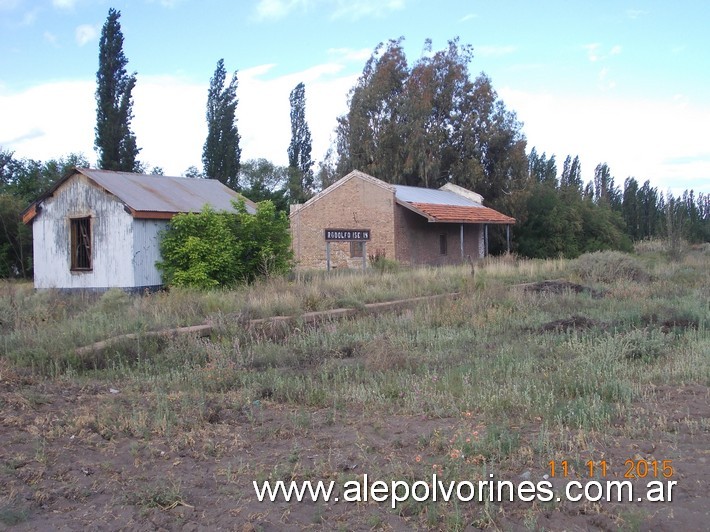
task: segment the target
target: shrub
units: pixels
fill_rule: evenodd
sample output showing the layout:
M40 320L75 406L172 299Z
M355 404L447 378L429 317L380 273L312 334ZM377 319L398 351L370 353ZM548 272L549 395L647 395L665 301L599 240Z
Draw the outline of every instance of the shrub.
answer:
M287 272L291 266L290 235L288 229L288 221L284 213L276 211L272 202L266 201L258 204L256 214L249 214L243 201L235 203L236 212L217 212L207 206L199 213L177 214L170 222L162 237L160 248L162 259L157 265L163 275L163 282L168 285L206 289L221 286L229 286L242 282L251 282L257 277Z
M237 256L241 270L238 276L240 281L250 282L259 277L265 277L287 273L292 267L293 263L291 247L291 240L287 215L281 211L277 211L272 201L268 200L258 203L255 215L251 215L247 212L243 201L236 205L238 212L234 215L229 215L232 232L236 240Z
M396 272L398 269L398 264L396 261L386 258L386 253L384 249L377 248L373 253L368 254L368 261L371 267L380 273L391 272Z
M584 280L603 283L609 283L620 280L639 281L649 281L650 275L636 258L628 254L615 251L599 251L585 254L575 260L572 266L573 270Z

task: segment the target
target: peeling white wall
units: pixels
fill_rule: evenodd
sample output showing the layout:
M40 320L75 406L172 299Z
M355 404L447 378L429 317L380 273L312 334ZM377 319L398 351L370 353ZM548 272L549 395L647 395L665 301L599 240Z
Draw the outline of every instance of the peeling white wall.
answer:
M87 178L80 174L76 174L56 190L54 194L42 201L41 210L33 221L34 281L36 288L91 288L134 287L133 248L133 217L125 211L122 203L109 193L91 184ZM91 216L92 271L72 272L70 268L70 218Z

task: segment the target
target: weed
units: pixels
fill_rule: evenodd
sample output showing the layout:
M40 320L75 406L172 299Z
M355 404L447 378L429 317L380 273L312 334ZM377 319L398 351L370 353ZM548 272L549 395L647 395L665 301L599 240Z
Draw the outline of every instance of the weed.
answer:
M13 502L0 506L0 523L1 523L9 527L15 526L25 522L29 519L29 510L17 502Z
M344 480L377 469L380 478L420 480L435 472L443 481L482 480L494 469L499 479L545 471L550 460L569 461L570 470L583 471L590 455L597 460L615 437L655 439L662 430L674 441L685 436L700 442L710 426L709 418L655 409L665 399L654 396L657 390L675 390L677 385L705 387L710 380L708 349L710 282L706 248L689 251L672 264L660 249L637 255L593 253L574 260L534 261L491 258L471 266L360 272L304 272L232 290L207 293L179 290L139 297L113 292L98 297L34 292L29 286L14 284L0 287L0 378L10 391L1 398L9 429L28 420L34 440L4 457L0 472L12 484L28 478L36 485L25 496L48 506L52 491L36 481L56 455L56 442L74 434L108 449L124 449L129 458L148 468L159 457L154 450L168 447L176 465L186 453L217 464L230 456L248 456L246 463L222 463L214 474L224 483L217 495L242 497L250 480L315 478ZM417 503L412 498L396 509L406 525L455 530L469 526L506 527L507 507L489 504L460 506L450 503ZM316 325L288 323L258 329L245 326L246 318L281 315L452 291L460 292L458 299L373 316L361 314ZM75 348L117 334L199 323L209 319L214 327L210 338L182 337L154 340L139 334L138 339L80 358ZM330 507L311 514L318 525L335 528L388 528L398 516L372 505L335 515ZM181 481L169 479L139 487L125 500L143 509L167 508L184 503ZM91 407L69 408L54 421L47 417L82 387L120 390L120 394L91 393ZM9 502L0 512L0 523L26 518L24 506ZM517 515L523 525L535 528L542 506ZM643 527L643 519L622 513L617 524L632 529ZM97 474L121 475L121 465L99 462ZM555 287L539 291L520 290L520 284ZM577 279L594 290L577 290L567 279ZM62 387L62 398L52 405L54 385ZM262 523L275 517L265 506Z
M170 480L166 482L162 481L151 484L144 488L131 493L126 496L128 504L132 504L140 507L146 509L158 508L166 511L179 505L187 505L184 501L182 496L180 483L174 480Z
M650 276L639 260L631 255L615 251L600 251L581 255L573 264L573 271L584 280L599 283L611 283L623 280L642 282L649 280Z

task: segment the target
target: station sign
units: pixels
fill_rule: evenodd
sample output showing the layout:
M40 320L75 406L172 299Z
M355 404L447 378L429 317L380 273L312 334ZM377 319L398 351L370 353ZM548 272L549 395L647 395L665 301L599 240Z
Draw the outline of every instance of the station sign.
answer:
M370 241L370 233L371 233L369 229L325 229L325 241Z

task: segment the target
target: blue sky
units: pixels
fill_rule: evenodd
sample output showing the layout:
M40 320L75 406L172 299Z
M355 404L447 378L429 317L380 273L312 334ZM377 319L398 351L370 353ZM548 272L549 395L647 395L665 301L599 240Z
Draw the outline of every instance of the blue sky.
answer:
M301 80L306 84L307 118L313 134L315 158L320 159L332 140L337 116L346 112L347 95L378 42L403 37L409 63L421 56L425 39L432 38L434 49L443 48L454 36L474 47L471 75L484 71L509 109L517 112L530 148L556 155L560 169L567 154L580 156L585 180L591 179L595 165L606 161L620 184L628 175L676 193L688 188L710 193L710 71L708 67L710 3L703 1L573 1L289 0L217 1L211 0L0 0L0 146L21 156L43 160L81 151L93 162L93 130L95 122L95 75L98 65L98 38L110 6L120 10L129 70L137 72L133 127L142 150L139 159L178 176L190 165L199 166L206 129L204 114L208 82L218 59L223 57L228 70L239 70L238 121L244 159L262 157L284 165L290 136L288 95Z

